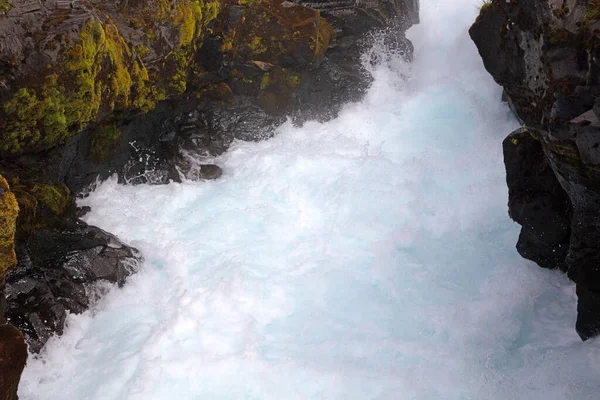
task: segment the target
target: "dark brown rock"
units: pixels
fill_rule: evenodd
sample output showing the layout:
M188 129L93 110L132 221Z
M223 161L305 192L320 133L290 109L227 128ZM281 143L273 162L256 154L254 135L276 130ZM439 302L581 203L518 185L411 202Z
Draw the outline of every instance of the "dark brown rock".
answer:
M20 380L21 374L25 366L28 354L26 345L23 336L19 330L10 324L2 324L0 327L0 399L5 400L18 400L17 393Z
M209 164L205 165L201 165L200 168L200 177L201 179L210 180L218 179L222 174L222 169L219 167L215 165Z

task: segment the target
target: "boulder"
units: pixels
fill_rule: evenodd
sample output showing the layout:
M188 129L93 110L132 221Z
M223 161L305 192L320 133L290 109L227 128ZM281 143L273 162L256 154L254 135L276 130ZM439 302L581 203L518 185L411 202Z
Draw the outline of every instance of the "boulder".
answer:
M3 400L18 400L17 393L20 380L21 374L25 367L28 354L24 338L17 328L9 324L2 324L0 327L0 398Z
M22 331L32 352L38 352L53 334L62 334L67 313L83 313L103 290L105 282L123 285L127 277L134 273L141 258L137 250L124 244L112 235L96 227L90 226L77 219L66 229L39 229L17 243L18 265L9 274L6 281L7 319Z

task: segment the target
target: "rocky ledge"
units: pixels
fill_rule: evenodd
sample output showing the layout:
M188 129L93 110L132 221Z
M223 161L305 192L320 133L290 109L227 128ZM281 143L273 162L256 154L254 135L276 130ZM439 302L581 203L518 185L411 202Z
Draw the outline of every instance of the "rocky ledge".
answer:
M469 31L478 48L486 68L496 81L504 87L505 97L524 127L506 137L503 145L509 192L509 215L523 227L516 246L520 254L545 268L560 268L576 283L578 300L576 329L583 341L600 333L600 60L600 0L541 0L519 1L494 0L484 4L477 19Z
M2 324L8 334L0 337L0 352L22 357L12 365L11 381L0 381L0 398L12 398L25 360L22 356L25 337L31 351L39 351L50 336L62 332L66 314L83 312L102 292L105 282L123 284L127 276L135 271L141 255L108 233L86 224L78 218L88 210L76 209L74 198L98 180L116 173L124 184L163 184L171 181L217 179L221 174L220 167L201 161L224 152L233 140L259 140L270 137L276 127L290 117L299 124L308 119L325 120L335 116L344 102L360 99L371 82L360 57L378 31L388 47L410 61L413 49L403 32L418 20L418 0L323 1L237 0L0 0L0 175L0 278L7 283L0 300L6 304L6 318L23 332Z

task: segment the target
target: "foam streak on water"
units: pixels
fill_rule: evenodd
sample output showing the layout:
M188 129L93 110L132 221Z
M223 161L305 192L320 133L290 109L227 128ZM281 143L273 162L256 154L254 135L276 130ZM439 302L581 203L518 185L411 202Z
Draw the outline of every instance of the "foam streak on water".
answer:
M574 288L561 274L542 270L520 259L513 250L519 228L506 218L506 192L500 142L516 124L500 100L500 90L487 75L465 31L477 12L471 1L424 0L421 25L409 32L417 51L411 70L395 60L374 70L375 82L364 102L348 106L338 119L323 124L309 123L302 128L284 125L276 138L259 143L237 143L216 162L225 169L220 181L159 186L121 186L111 179L80 203L94 208L87 220L141 249L147 259L142 269L122 290L114 289L87 314L69 317L65 336L51 340L41 358L30 361L19 392L23 399L81 400L218 399L387 399L391 400L468 399L596 399L600 393L598 341L580 343L573 330L575 305Z

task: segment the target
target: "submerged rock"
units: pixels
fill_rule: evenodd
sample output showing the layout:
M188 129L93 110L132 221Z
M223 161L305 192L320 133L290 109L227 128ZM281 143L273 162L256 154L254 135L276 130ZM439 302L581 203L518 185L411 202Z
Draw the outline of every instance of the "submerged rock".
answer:
M481 13L469 31L478 48L486 68L498 83L504 87L505 96L519 119L528 128L510 135L504 143L505 162L510 193L509 210L511 217L523 226L517 247L522 255L547 268L561 268L576 282L578 299L576 330L584 340L600 333L600 207L600 139L600 125L595 111L600 100L600 30L600 6L596 1L573 0L568 2L540 0L522 2L495 0L481 7Z
M6 323L4 311L5 307L5 281L7 273L13 269L17 261L14 242L16 231L16 223L19 210L18 203L5 178L0 174L0 399L16 400L20 377L27 359L27 348L22 333L15 327Z

